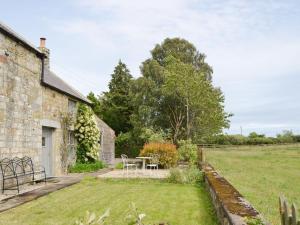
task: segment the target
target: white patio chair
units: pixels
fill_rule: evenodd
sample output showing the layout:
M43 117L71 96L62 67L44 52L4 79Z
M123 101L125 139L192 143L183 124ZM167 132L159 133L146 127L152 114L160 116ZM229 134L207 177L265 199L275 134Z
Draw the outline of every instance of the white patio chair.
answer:
M129 168L135 168L135 176L137 173L137 165L133 163L129 163L128 160L128 156L124 154L121 155L123 166L123 175L124 177L125 170L126 168L127 174L127 178L128 176L128 172Z
M151 154L150 157L151 157L150 159L150 163L146 165L147 170L149 167L150 171L152 171L152 169L156 170L154 169L158 170L159 160L159 158L157 154Z

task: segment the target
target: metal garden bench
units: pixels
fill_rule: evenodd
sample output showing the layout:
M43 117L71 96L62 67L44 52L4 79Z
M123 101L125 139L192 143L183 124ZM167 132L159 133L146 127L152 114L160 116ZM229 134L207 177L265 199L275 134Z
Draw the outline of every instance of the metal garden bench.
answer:
M22 184L39 181L40 180L44 180L45 184L46 182L46 175L45 168L41 167L37 169L34 166L31 158L26 156L22 158L20 158L16 157L12 159L5 158L5 159L0 160L0 167L2 178L2 192L3 194L5 190L17 190L19 194L19 192L20 188L18 187ZM37 178L38 173L43 178Z

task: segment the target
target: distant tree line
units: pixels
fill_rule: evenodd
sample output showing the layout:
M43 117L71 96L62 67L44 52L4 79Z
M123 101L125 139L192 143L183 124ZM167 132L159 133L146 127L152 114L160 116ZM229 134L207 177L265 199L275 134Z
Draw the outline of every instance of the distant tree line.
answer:
M224 111L224 96L220 89L213 86L212 81L212 68L205 60L206 56L198 51L195 46L186 40L178 38L167 38L161 44L157 44L151 51L151 57L140 64L141 77L133 78L125 64L120 60L113 72L108 91L97 95L91 93L87 96L93 104L93 111L116 132L116 154L126 153L130 156L136 156L144 144L150 140L166 140L177 145L180 140L190 140L194 143L198 143L203 142L215 135L221 133L223 129L229 127L229 118L232 115Z
M286 130L281 133L276 135L278 136L274 137L266 137L266 135L262 134L258 134L255 132L250 133L248 136L238 135L234 135L224 134L216 135L209 140L208 139L208 143L214 144L225 145L252 145L273 144L279 144L296 143L300 143L300 135L296 135L291 131Z

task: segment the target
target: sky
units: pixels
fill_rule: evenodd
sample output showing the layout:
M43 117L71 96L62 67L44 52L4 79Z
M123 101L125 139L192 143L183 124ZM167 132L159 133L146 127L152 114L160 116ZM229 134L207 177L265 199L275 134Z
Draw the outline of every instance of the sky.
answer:
M143 61L150 57L150 51L157 43L161 43L167 37L178 37L186 39L194 44L199 51L206 54L208 62L214 69L213 80L214 85L221 88L225 96L225 111L235 114L231 119L231 127L224 132L232 134L242 133L246 135L250 132L254 131L272 136L285 130L292 130L295 134L300 132L300 1L296 0L277 1L273 0L164 0L68 0L61 1L15 0L6 1L0 0L1 10L0 21L9 26L38 47L40 37L47 37L46 45L51 51L50 65L53 71L85 95L92 91L97 94L107 91L110 78L114 68L120 59L126 64L134 77L140 77L139 67Z

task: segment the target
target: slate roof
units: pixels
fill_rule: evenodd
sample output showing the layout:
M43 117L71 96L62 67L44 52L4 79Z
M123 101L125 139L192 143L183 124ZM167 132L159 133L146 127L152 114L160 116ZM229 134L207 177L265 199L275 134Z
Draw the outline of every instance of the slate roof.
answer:
M44 68L44 70L42 76L42 85L46 86L59 92L67 95L77 100L84 102L88 104L92 103L83 95L78 91L68 84L58 76L47 68ZM4 24L0 21L0 31L1 31L10 37L30 50L36 53L39 57L44 58L47 56L37 48L35 46L20 35L18 34L9 27Z
M78 91L68 84L58 76L54 73L48 69L45 69L44 72L42 82L43 85L53 89L59 92L63 92L62 93L74 98L77 100L82 101L88 104L91 104L91 102L83 95Z

